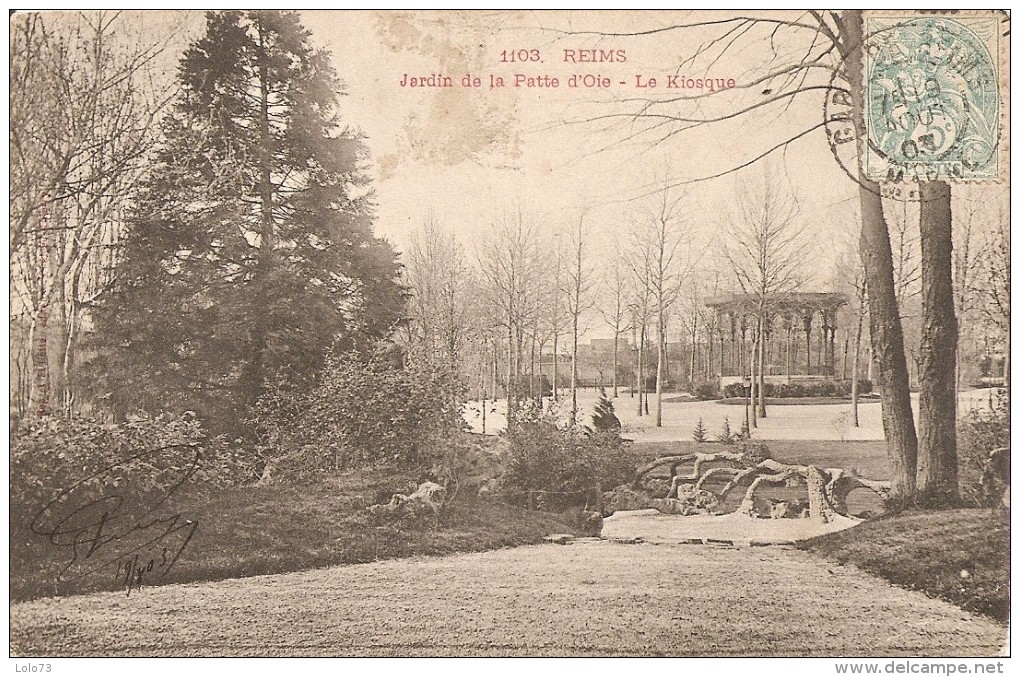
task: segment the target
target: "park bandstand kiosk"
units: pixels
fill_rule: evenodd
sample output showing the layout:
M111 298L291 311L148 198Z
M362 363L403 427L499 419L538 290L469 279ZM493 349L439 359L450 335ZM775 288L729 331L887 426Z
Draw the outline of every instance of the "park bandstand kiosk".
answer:
M848 323L846 316L840 318L840 309L847 305L847 295L836 292L788 292L771 296L764 305L764 376L768 382L785 383L840 379L848 377L854 327L842 326L838 320ZM710 298L704 304L717 312L718 363L714 369L720 375L720 387L745 380L750 372L750 361L758 327L760 300L755 296L737 293Z

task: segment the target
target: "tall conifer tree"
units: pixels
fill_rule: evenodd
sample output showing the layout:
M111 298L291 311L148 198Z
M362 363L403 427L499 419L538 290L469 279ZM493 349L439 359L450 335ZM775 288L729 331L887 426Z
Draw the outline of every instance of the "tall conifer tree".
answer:
M165 139L133 213L116 291L96 313L95 334L106 348L95 362L99 383L112 397L114 408L193 409L223 429L240 420L271 379L313 379L330 347L350 348L388 335L401 316L404 298L395 251L372 233L373 208L364 170L366 150L358 135L340 122L337 102L342 88L325 52L313 48L295 13L274 11L227 11L208 14L206 33L186 51L179 70L180 96L163 126Z

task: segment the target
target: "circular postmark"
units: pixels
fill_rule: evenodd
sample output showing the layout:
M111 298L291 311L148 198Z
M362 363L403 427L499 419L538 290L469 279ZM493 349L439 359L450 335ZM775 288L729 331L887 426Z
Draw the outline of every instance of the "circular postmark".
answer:
M890 181L884 176L877 180L861 173L862 164L858 159L858 128L854 118L853 102L845 70L849 66L844 59L840 59L832 69L823 105L823 123L830 150L837 164L850 180L857 184L863 189L885 198L908 202L921 201L920 191L917 184L903 181ZM866 136L863 140L863 146L869 145L870 141Z
M998 88L998 20L993 17L960 17L958 21L940 16L906 16L866 18L863 44L851 53L845 54L832 65L823 110L823 122L830 151L845 174L863 188L887 198L905 201L920 201L919 183L932 180L965 181L998 179L1001 93ZM864 129L859 132L846 68L854 68L852 54L857 56L863 82Z
M864 48L864 106L867 140L863 170L869 179L887 181L976 180L996 178L998 169L997 146L1000 102L996 61L986 41L995 37L994 28L980 38L974 27L946 17L926 16L909 19L877 17L869 22Z

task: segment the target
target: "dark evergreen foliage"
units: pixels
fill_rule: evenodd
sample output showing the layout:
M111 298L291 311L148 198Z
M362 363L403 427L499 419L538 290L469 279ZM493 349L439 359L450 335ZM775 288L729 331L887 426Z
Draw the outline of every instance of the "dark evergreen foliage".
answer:
M400 266L390 244L372 235L373 206L365 172L366 150L359 136L341 122L337 106L341 86L326 53L310 47L308 34L291 11L227 11L208 14L206 33L185 52L179 71L181 92L172 113L163 121L164 140L133 212L115 290L95 314L96 359L92 363L95 386L119 413L138 407L154 410L193 410L221 430L240 422L270 381L314 382L330 348L353 349L387 336L402 317L404 291L397 281Z
M604 388L600 386L599 394L592 417L592 423L595 429L602 432L616 431L620 430L621 426L620 422L615 413L613 404L608 398Z
M693 440L698 443L703 443L707 441L707 432L704 426L702 418L699 418L698 423L696 427L693 432Z

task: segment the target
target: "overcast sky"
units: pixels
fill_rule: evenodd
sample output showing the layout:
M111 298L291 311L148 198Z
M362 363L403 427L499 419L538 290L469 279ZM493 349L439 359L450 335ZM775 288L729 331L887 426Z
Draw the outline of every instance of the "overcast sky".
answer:
M647 32L671 24L731 17L728 13L652 12L428 12L308 11L300 13L316 44L330 51L335 69L347 86L342 106L347 122L363 132L371 153L378 207L377 232L404 250L410 234L431 212L439 224L458 235L470 253L498 215L519 204L549 233L568 229L582 213L598 235L597 256L609 260L647 209L649 194L668 180L676 183L718 174L743 163L794 134L822 123L824 94L809 92L787 106L770 106L757 113L668 136L647 134L627 142L634 120L625 117L585 123L586 119L629 112L643 101L699 94L698 115L720 115L768 96L768 92L746 87L769 60L803 53L812 34L786 28L772 38L771 27L750 28L721 56L710 50L690 65L681 66L701 48L734 27L731 23L667 32ZM856 240L856 187L834 158L821 127L770 157L800 206L799 220L817 237L819 246L811 267L813 289L829 289L834 261L844 244ZM721 228L732 217L736 192L757 180L757 168L685 186L682 221L711 257L718 253ZM664 88L669 75L734 82L736 89L714 94L703 90ZM180 30L180 49L205 27L202 12L172 15ZM453 88L402 87L400 81L435 74L453 78ZM513 87L516 74L558 77L559 88ZM613 62L569 63L568 50L579 60L582 49L613 53ZM954 199L981 202L1004 187L956 190ZM542 62L504 63L503 51L537 50ZM609 87L568 87L570 75L608 77ZM658 89L638 89L636 77L657 79ZM479 89L460 86L466 73L483 81ZM507 87L490 89L489 75L503 77ZM808 82L825 84L829 71L817 71ZM645 35L612 37L603 34L641 32ZM796 20L803 12L772 15Z

